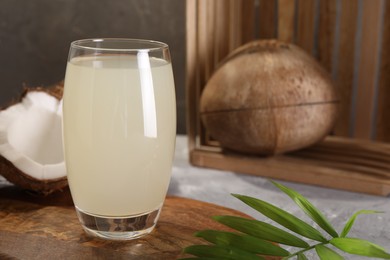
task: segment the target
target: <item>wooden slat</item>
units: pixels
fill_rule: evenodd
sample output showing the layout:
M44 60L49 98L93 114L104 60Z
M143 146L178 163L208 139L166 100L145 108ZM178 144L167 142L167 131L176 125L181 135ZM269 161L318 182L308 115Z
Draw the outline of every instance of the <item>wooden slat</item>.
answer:
M332 72L333 58L335 34L336 16L336 10L337 0L328 0L326 1L321 1L319 8L319 26L317 35L318 49L318 57L317 57L319 61L326 70L330 73Z
M197 49L197 19L197 0L187 0L186 5L186 95L187 123L188 147L191 150L195 148L195 144L197 124L198 117L197 116L197 105L198 99L196 95L197 83L198 56Z
M216 28L215 24L216 2L214 1L206 1L202 0L205 2L206 6L206 35L205 33L206 41L205 39L206 44L205 49L206 49L205 60L205 75L204 82L206 83L211 76L215 68L214 55L215 57L215 42Z
M195 94L197 98L196 109L196 117L197 127L196 131L199 137L199 143L204 143L207 136L201 123L201 120L199 112L199 105L201 93L203 88L207 81L209 77L210 63L214 61L212 56L210 56L210 44L212 44L212 39L210 39L210 34L209 30L210 20L209 10L210 6L210 1L204 0L197 0L198 10L198 48L197 52L198 56L198 67L196 92Z
M349 136L351 120L351 112L352 94L354 71L354 64L355 40L357 23L358 7L358 0L350 0L346 1L341 1L340 5L339 24L339 31L337 44L336 46L338 55L335 58L334 65L332 69L332 73L337 87L340 100L339 114L334 131L335 134L341 136Z
M386 196L390 194L390 180L386 178L376 176L353 172L341 169L334 169L318 165L317 162L310 163L306 160L297 158L281 157L259 159L248 157L236 156L219 154L194 150L191 154L191 162L195 165L199 166L249 174L270 178L279 179L321 186L357 192L362 192L370 194ZM298 169L299 174L296 173L294 169Z
M327 165L330 167L334 167L351 171L384 176L390 179L390 145L367 141L359 141L337 137L328 137L325 141L308 148L292 153L289 155L318 160L319 164Z
M388 162L383 162L369 159L365 158L359 158L336 154L330 153L325 153L318 149L315 154L313 151L302 151L295 154L299 157L312 160L317 160L318 164L325 165L329 167L336 167L340 169L348 170L354 172L360 172L368 174L376 175L385 177L390 178L390 167Z
M198 8L197 17L197 46L198 64L197 64L199 72L198 75L200 82L201 86L205 79L205 67L207 56L207 46L208 42L207 35L207 9L208 5L207 4L207 0L197 0L197 10Z
M390 2L385 0L384 19L382 30L383 34L382 36L381 53L381 62L379 80L377 116L376 121L376 139L383 141L390 142L390 46Z
M216 4L215 15L215 23L216 29L215 42L215 55L214 59L216 65L225 57L229 54L229 45L227 44L229 40L229 1L223 0L215 0Z
M242 18L241 20L242 12L242 1L244 0L229 0L229 33L230 31L229 38L229 52L233 51L235 49L239 46L240 46L242 41L241 37L242 33Z
M357 138L361 138L370 139L372 134L372 124L374 117L374 108L376 80L378 67L379 51L379 42L381 31L380 32L381 24L381 16L382 0L373 0L369 1L362 1L362 19L360 53L360 60L358 61L358 72L356 84L356 105L353 109L355 110L354 118L355 117L353 136Z
M242 28L241 35L241 41L242 43L246 43L254 39L255 33L254 35L255 15L255 0L243 0L241 4L242 5L241 12L241 24Z
M210 5L210 1L204 0L198 0L198 57L199 61L198 65L200 70L200 84L203 85L207 81L208 77L208 72L210 61L210 51L212 40L209 36L210 36L209 28L211 23L210 18L209 11Z
M277 12L276 8L276 4L277 4L276 0L259 0L258 13L259 22L258 20L259 28L258 26L259 30L258 35L260 39L264 39L275 38L277 37L276 30L277 30L276 19Z
M296 0L278 0L278 36L277 36L280 40L293 43L294 39L294 27L295 4Z
M293 154L288 154L270 157L249 156L232 153L215 152L205 151L198 149L191 152L190 162L197 166L214 168L224 170L298 182L321 186L385 196L390 195L390 174L388 170L390 166L390 144L378 143L371 143L364 141L340 138L328 137L324 142L318 145L329 149L324 151L318 150L314 150L316 146ZM359 162L354 156L357 154L364 159ZM343 154L334 161L334 153ZM376 152L374 157L369 156L374 150Z
M204 7L201 11L205 12L205 16L203 17L206 31L202 37L206 37L204 47L202 47L206 49L205 68L205 76L200 81L200 85L198 90L199 102L201 95L203 89L212 75L218 64L217 55L218 49L220 45L227 45L226 41L220 41L218 31L221 29L223 34L226 33L225 30L226 25L221 28L221 23L217 21L221 19L216 17L217 11L222 12L217 9L221 7L221 2L214 1L203 1L202 4ZM199 121L199 130L198 130L201 135L200 144L209 143L210 136ZM229 8L224 8L221 10L226 12L221 15L227 16ZM227 19L223 19L224 22L229 21L227 17ZM224 40L227 39L224 37L220 37Z
M199 96L200 98L202 90L205 80L205 65L207 57L207 5L206 0L197 0L197 10L198 8L197 17L197 52L198 58L197 56L198 61L197 66L197 82L196 86L195 95L197 97L196 104L196 131L198 139L196 140L198 144L203 143L205 137L202 126L201 121L200 112L199 114L200 101Z
M296 44L301 47L305 50L310 54L312 54L314 49L315 22L314 16L315 16L315 0L298 0L297 9L297 17L296 40Z

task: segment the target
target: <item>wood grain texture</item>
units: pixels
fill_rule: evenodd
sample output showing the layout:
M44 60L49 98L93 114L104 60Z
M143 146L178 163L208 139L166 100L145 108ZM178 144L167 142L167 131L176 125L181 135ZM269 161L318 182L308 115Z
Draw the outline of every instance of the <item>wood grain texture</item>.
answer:
M340 10L338 44L334 47L337 48L338 55L334 64L333 73L334 78L338 91L340 102L339 116L334 129L334 133L339 136L349 136L351 120L350 116L351 114L351 110L353 86L354 70L355 64L354 59L356 30L357 26L358 4L358 0L341 1L341 6Z
M159 221L155 230L149 235L133 241L119 242L109 241L87 237L83 232L79 223L68 192L55 194L45 198L32 196L12 186L2 186L0 190L0 257L5 256L18 259L175 259L182 256L182 248L194 244L204 244L204 241L193 236L193 232L207 228L216 229L224 229L224 227L211 219L212 215L227 215L246 216L241 213L215 205L193 200L175 197L167 197Z
M381 141L390 142L390 47L390 2L386 0L385 5L383 27L382 31L383 33L382 37L381 50L381 60L379 80L378 99L377 113L376 124L376 139Z
M339 137L330 137L326 141L306 149L292 153L292 156L317 160L321 160L320 164L351 171L364 173L370 175L376 175L390 179L390 145L381 145L375 142L361 141L358 142L352 139L347 139Z
M228 45L229 39L230 31L229 24L229 2L225 0L215 0L216 4L215 15L215 24L216 28L215 41L215 50L216 48L215 57L215 63L217 64L224 58L228 55L229 51L229 43Z
M313 54L314 47L315 23L315 0L298 0L297 11L297 18L296 39L296 44L306 50L309 54Z
M242 1L244 0L229 0L229 43L228 41L229 47L229 52L235 49L242 44L242 33L243 29L242 24Z
M196 85L195 96L198 97L201 95L203 87L208 78L207 68L210 67L206 64L211 60L209 56L209 48L212 48L208 45L212 42L208 37L208 32L209 18L210 18L208 9L209 5L209 1L205 0L197 0L197 11L198 9L197 18L197 62L197 80ZM196 131L200 137L200 142L203 143L205 142L206 135L200 122L199 107L199 103L196 99L196 123L197 128Z
M206 82L211 76L216 67L215 58L215 52L216 46L215 42L216 26L216 20L215 16L216 10L215 10L217 6L215 1L206 1L208 0L204 1L203 0L205 9L201 9L202 12L205 12L205 26L206 26L204 34L200 36L203 42L204 39L205 45L202 45L202 49L206 52L203 54L205 59L204 70L205 70L204 75L204 82Z
M304 149L299 152L269 157L250 156L228 152L205 151L198 149L191 152L191 163L198 166L220 169L278 179L292 181L325 187L385 196L390 195L390 176L388 172L390 168L390 144L369 142L369 141L343 138L330 136L323 142L310 148Z
M336 4L337 0L328 0L326 1L320 1L319 10L319 26L316 40L318 44L318 49L317 58L323 67L330 73L332 72L333 59L334 45L335 34L336 14Z
M378 64L379 54L379 42L381 31L381 18L382 0L373 0L371 1L362 1L362 19L360 53L360 57L359 61L356 61L358 66L358 72L356 84L356 104L354 108L355 112L354 115L353 136L359 138L370 139L372 135L374 115L374 109L377 73L379 62Z
M209 50L212 46L210 44L212 39L209 38L208 27L211 21L208 19L210 18L208 9L210 5L209 6L209 1L205 0L198 0L197 3L198 15L197 24L198 35L197 42L197 47L198 63L197 65L199 70L198 74L201 86L207 79L207 74L208 76L206 65L207 67L210 60L209 54Z
M207 81L211 76L216 66L216 61L215 56L217 55L216 40L217 20L215 16L217 6L217 2L213 1L201 0L197 0L198 10L198 15L197 19L198 23L198 36L197 40L198 56L198 79L196 87L196 96L200 96L202 92L203 88ZM197 128L197 132L202 134L198 135L201 136L200 142L203 143L207 142L208 138L207 134L201 124L199 123L200 119L198 113L199 109L196 110L198 121ZM197 105L198 108L198 102Z
M277 12L276 8L277 4L276 0L259 0L258 13L258 28L259 32L258 33L259 39L269 39L276 38L277 36L276 32L277 30L277 26L275 22L276 20L277 22Z
M198 77L197 73L198 69L198 64L197 41L198 36L197 21L197 4L196 0L187 0L186 3L186 70L186 103L187 115L186 119L188 140L188 145L189 149L194 149L195 146L196 130L198 128L197 124L197 95L196 91L198 82Z
M254 0L244 0L243 2L242 0L241 17L242 30L241 33L241 41L243 44L248 42L254 39L255 35L255 4Z
M295 14L295 6L296 0L278 0L278 28L277 33L278 31L277 39L291 43L295 42L294 41L294 36Z

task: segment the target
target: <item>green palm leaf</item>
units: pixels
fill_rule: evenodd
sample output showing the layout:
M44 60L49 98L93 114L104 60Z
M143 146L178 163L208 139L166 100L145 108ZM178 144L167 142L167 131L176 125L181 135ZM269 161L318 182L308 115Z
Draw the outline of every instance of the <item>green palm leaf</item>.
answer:
M291 259L296 257L299 260L307 260L305 253L310 250L315 249L320 259L330 259L332 260L343 259L343 257L325 245L330 244L343 251L352 254L379 258L390 259L390 254L383 248L371 242L362 239L346 237L354 223L357 217L361 214L368 214L379 213L378 211L366 210L362 210L355 213L347 222L339 238L337 233L320 211L316 208L303 196L297 192L282 185L274 182L274 185L289 196L296 203L301 207L308 216L316 222L319 226L333 237L329 240L325 239L320 232L308 224L289 213L271 204L264 201L243 195L234 194L232 195L258 211L270 219L299 234L313 240L320 241L320 243L310 245L300 238L270 224L261 221L234 216L218 216L212 217L218 222L242 233L238 233L210 230L204 230L195 234L215 245L196 245L185 248L183 251L196 257L184 259L198 259L202 260L221 259L241 259L245 260L260 259L264 259L261 255L283 256L283 259ZM269 241L301 248L298 252L289 252L272 244Z
M343 260L344 258L339 254L333 250L323 245L319 244L320 245L315 246L315 249L317 253L321 260Z
M271 181L274 185L289 196L307 215L313 220L324 230L330 235L333 237L338 237L338 234L323 214L310 202L303 196L299 193L281 184Z
M302 253L301 253L297 255L297 260L308 260L306 256Z
M344 238L339 237L341 238L334 238L330 240L330 243L339 249L348 253L352 254L365 256L382 258L386 259L390 259L390 254L385 251L385 249L380 246L368 241L362 239L354 238Z
M382 213L382 212L370 210L361 210L357 212L349 219L344 227L343 231L341 232L340 237L346 237L346 236L349 232L353 225L358 215L363 214L369 214Z
M247 196L236 194L231 194L235 197L239 199L249 206L271 219L283 226L305 237L310 238L314 240L322 242L327 242L326 238L324 238L320 232L308 224L296 217L291 214L264 201L254 198Z
M223 259L232 259L253 260L265 259L263 257L241 250L229 247L214 246L204 245L193 245L195 246L190 246L184 249L184 252L195 256L201 257Z
M233 216L215 216L212 218L220 223L225 225L236 230L252 236L270 241L292 246L296 247L305 248L310 247L307 243L301 239L287 232L262 221L247 219L239 217Z
M279 256L288 256L289 252L284 249L269 242L252 236L247 235L243 235L230 232L211 230L202 230L204 231L197 232L194 236L201 237L210 242L220 246L229 246L250 252L256 254L268 255Z
M215 260L219 258L211 257L188 257L186 258L180 258L180 260Z

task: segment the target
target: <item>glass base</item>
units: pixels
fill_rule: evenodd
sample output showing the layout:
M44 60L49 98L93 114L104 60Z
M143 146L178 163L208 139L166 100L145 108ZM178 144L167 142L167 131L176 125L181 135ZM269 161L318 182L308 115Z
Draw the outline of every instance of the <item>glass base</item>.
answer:
M108 217L93 215L84 212L76 207L76 212L85 232L89 235L95 237L111 240L129 240L139 238L145 235L150 233L154 228L156 224L161 211L161 207L155 210L150 212L132 216L122 217Z

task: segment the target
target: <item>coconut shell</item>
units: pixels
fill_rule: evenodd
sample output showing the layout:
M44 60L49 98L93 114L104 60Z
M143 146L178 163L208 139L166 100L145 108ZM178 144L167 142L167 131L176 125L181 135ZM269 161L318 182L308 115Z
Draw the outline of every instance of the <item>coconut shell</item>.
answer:
M58 100L61 100L63 96L64 86L64 81L62 81L48 87L44 87L40 86L36 87L25 87L20 97L17 102L21 102L28 92L33 91L41 91L46 93L54 97ZM16 103L15 101L14 103L10 105L12 105Z
M18 169L9 161L0 155L0 172L2 176L10 182L21 188L32 191L35 193L46 196L56 191L61 191L65 189L68 185L67 178L65 177L53 179L45 180L39 180L28 175L24 173Z
M321 140L330 132L334 125L337 113L338 100L334 86L328 73L308 54L297 46L274 40L258 40L245 45L232 52L222 63L207 83L201 97L200 104L201 118L209 134L220 143L223 148L245 153L269 155L287 152L309 146Z
M56 191L60 191L67 187L68 185L66 176L59 178L44 180L40 180L32 177L23 172L18 169L7 159L0 155L0 174L10 182L21 188L32 191L38 194L44 195L48 195ZM18 99L13 101L7 106L1 110L7 109L8 107L13 105L22 101L27 94L32 91L41 91L53 96L59 100L62 99L63 91L63 82L59 82L59 83L49 87L35 87L29 88L25 87L21 95Z
M18 98L14 99L9 102L4 106L1 107L0 110L4 110L13 105L22 101L25 96L26 96L28 92L33 91L41 91L49 94L54 97L58 100L61 100L63 95L64 87L64 81L61 81L57 83L48 87L39 86L35 87L24 87L22 92Z

